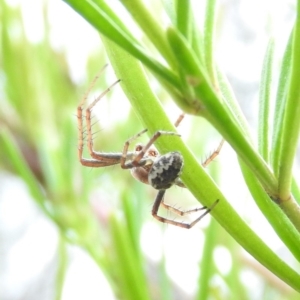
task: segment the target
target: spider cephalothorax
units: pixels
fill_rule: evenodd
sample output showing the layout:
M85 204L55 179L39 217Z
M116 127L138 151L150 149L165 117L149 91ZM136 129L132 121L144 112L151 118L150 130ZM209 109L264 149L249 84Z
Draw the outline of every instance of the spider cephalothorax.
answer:
M122 169L131 169L131 173L133 177L142 182L150 185L154 188L159 191L156 197L152 210L152 215L158 220L162 222L178 226L184 228L191 228L210 211L218 203L217 199L210 208L204 207L183 211L169 205L164 202L164 196L167 189L174 185L185 187L180 178L184 163L181 153L177 152L170 152L160 155L153 145L157 139L164 135L179 137L180 135L174 132L164 131L156 131L145 146L137 144L134 151L129 151L129 146L132 141L135 140L148 130L144 130L126 141L122 152L118 153L108 153L98 152L93 149L93 143L91 119L91 113L92 109L103 96L115 85L120 81L118 80L94 100L86 109L85 120L86 118L87 145L91 158L89 159L83 158L84 135L83 124L83 106L87 98L88 93L84 96L77 109L77 113L79 133L79 140L78 149L79 159L82 165L90 167L102 167L120 164ZM177 214L183 215L202 210L206 211L191 223L184 223L162 217L158 215L160 205ZM218 149L211 154L202 165L207 166L218 154L223 144L223 140ZM175 123L176 128L180 123L184 116L182 113ZM89 92L98 77L96 77L92 83L88 91Z

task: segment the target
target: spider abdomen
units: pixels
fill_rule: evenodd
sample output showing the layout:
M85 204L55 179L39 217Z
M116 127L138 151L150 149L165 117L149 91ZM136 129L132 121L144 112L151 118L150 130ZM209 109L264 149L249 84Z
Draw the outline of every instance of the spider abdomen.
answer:
M171 152L164 155L157 157L149 171L148 177L148 181L151 186L158 190L164 190L169 188L173 185L180 175L182 170L183 164L183 159L182 155L178 152Z

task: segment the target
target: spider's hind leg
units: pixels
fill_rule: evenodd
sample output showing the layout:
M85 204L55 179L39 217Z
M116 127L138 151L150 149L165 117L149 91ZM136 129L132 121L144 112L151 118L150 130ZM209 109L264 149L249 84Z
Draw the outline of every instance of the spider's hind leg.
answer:
M159 190L152 209L152 214L154 218L163 223L171 224L182 228L189 229L193 227L196 224L215 207L219 201L219 199L216 200L209 208L205 207L197 208L186 211L183 211L179 209L177 209L169 205L164 203L163 201L166 190ZM161 205L165 207L165 208L182 216L186 214L192 213L200 210L204 210L206 211L202 214L200 216L190 223L185 223L165 218L158 215L158 210Z

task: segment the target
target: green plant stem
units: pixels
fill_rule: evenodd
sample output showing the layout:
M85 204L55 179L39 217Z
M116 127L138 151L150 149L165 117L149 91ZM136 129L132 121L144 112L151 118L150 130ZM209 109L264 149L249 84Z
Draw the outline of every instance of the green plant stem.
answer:
M282 143L283 126L282 125L284 121L285 109L287 94L288 85L290 80L290 71L292 58L291 57L292 53L293 31L292 32L286 46L280 69L280 74L277 87L276 102L274 111L273 126L273 130L271 151L271 161L274 173L277 179L278 178L281 147Z
M220 199L219 204L213 209L211 213L222 226L250 253L265 266L295 289L300 291L300 276L292 269L274 254L263 242L245 223L232 208L225 198L191 153L183 142L179 137L162 137L157 141L156 145L160 152L164 153L176 150L181 152L185 161L185 167L181 178L194 196L206 206L210 206L216 199ZM112 65L114 67L117 77L121 79L121 85L124 91L144 126L149 130L151 136L155 131L160 130L175 131L174 127L167 117L162 107L152 92L141 68L138 62L112 42L103 37L103 41Z
M293 35L292 53L291 74L290 82L288 90L286 107L285 108L285 113L283 125L283 131L281 143L281 149L279 163L279 185L278 190L280 202L288 201L289 202L291 198L290 191L292 179L292 169L295 155L298 143L300 123L300 87L299 83L300 73L300 30L300 0L297 0L297 13ZM290 210L290 209L294 210L290 203L282 204L284 208ZM300 219L300 212L297 218Z
M209 83L204 71L199 68L197 61L181 36L173 29L169 27L168 32L169 40L173 50L177 55L178 62L185 73L187 78L194 78L195 83L194 90L198 101L193 101L196 110L211 122L231 145L243 160L251 169L259 179L267 191L276 198L277 194L277 182L271 171L261 157L257 153L249 142L249 138L240 129L235 118L218 97Z
M176 22L176 27L183 36L189 41L190 41L191 27L191 22L192 18L190 17L191 15L191 11L190 13L191 6L189 1L186 1L176 0L174 5L176 6L176 17L177 15Z
M279 208L277 204L272 201L261 186L254 175L244 163L240 161L241 170L242 170L245 180L254 200L259 208L280 238L289 249L296 259L300 262L300 233L296 230L294 226L291 222L289 218L287 218L283 211Z
M291 195L290 198L286 201L281 201L278 203L281 209L282 209L292 222L298 231L300 232L300 207L293 197Z

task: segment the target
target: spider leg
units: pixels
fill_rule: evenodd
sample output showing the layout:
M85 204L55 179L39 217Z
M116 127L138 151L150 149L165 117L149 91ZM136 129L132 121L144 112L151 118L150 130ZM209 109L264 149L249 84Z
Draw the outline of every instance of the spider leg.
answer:
M82 106L78 106L77 110L78 128L78 154L80 162L82 165L90 167L102 167L111 165L119 163L121 155L113 154L109 154L111 159L105 160L93 159L89 159L83 158L84 135L83 124L82 110Z
M148 130L146 129L145 129L125 142L122 154L122 157L120 161L120 164L123 169L127 169L135 167L144 166L150 164L152 164L153 160L152 158L144 158L145 153L147 152L152 145L160 136L165 135L173 135L180 136L180 135L174 132L162 131L158 131L152 136L148 142L138 154L134 157L130 155L128 155L128 148L131 142L140 136ZM125 162L129 159L133 159L131 161L127 162Z
M106 68L109 65L107 64L106 63L95 77L91 83L88 89L84 95L84 96L81 101L79 105L79 107L82 107L86 101L89 94L91 90L100 76Z
M86 123L87 143L88 149L92 159L87 159L83 158L84 136L85 131L83 127L83 106L87 99L89 93L102 72L104 71L107 66L106 64L101 70L97 76L95 77L77 108L78 132L78 153L79 159L82 165L92 167L101 167L108 166L120 163L121 154L109 154L96 152L93 148L93 140L91 118L91 110L103 96L107 94L113 86L117 84L120 80L115 82L101 94L90 104L86 110Z
M225 141L226 140L222 139L217 149L205 160L202 164L203 167L207 167L209 164L211 162L218 156ZM180 178L178 178L175 183L175 185L179 186L183 188L187 188L186 187L183 182L182 182ZM179 116L178 120L180 118Z
M209 208L205 207L203 207L199 209L198 210L205 209L206 209L204 213L202 214L196 219L190 223L184 223L165 218L158 215L158 212L160 205L171 207L171 206L167 205L163 202L164 195L166 191L167 190L159 190L159 191L156 197L152 210L152 214L154 218L163 223L165 223L177 226L182 228L189 229L191 228L197 223L207 214L214 208L219 201L219 199L216 200ZM197 210L190 210L190 211L183 212L181 211L183 214L192 212ZM174 209L173 206L171 210L175 212L175 210L178 212L181 210L177 210L179 209L172 210Z
M180 186L178 187L186 188L185 184L184 184L180 178L177 178L176 182L175 180L175 185Z
M134 157L130 155L128 155L128 149L131 142L139 137L146 132L147 132L147 129L144 129L144 130L135 135L126 141L124 145L122 155L120 160L120 164L121 168L126 169L132 168L133 166L130 161L127 164L127 160L132 160Z
M182 210L180 209L165 203L162 200L161 205L168 210L173 212L181 216L187 215L188 214L193 213L198 211L207 209L207 207L205 206L192 209L188 210Z
M147 151L155 142L159 137L163 135L175 136L179 136L181 135L175 132L165 131L158 131L156 132L155 132L153 136L152 136L148 142L139 153L132 162L133 167L134 166L138 166L140 161L144 156Z
M128 155L128 149L131 142L136 139L148 130L146 129L145 129L131 138L126 141L123 148L122 157L120 161L120 164L123 169L127 169L140 166L144 166L150 164L152 164L153 160L153 158L145 159L143 159L146 153L155 141L162 135L175 135L180 136L180 135L174 132L164 131L158 131L153 135L149 141L138 154L134 157ZM185 115L186 114L182 113L180 115L174 123L175 127L179 126ZM184 186L182 182L182 185L179 182L179 186ZM133 159L129 162L125 162L130 159Z
M83 158L83 151L84 141L83 132L84 134L83 125L82 110L82 106L78 106L77 110L78 128L78 154L80 162L83 166L92 167L102 167L112 165L111 161L103 161L95 159L89 159Z
M206 166L210 164L208 163L210 163L218 156L225 141L226 140L222 139L217 149L214 151L212 153L202 164L203 167L208 167Z
M107 154L96 152L93 148L93 138L92 133L91 116L91 112L93 108L115 85L121 81L117 80L109 87L103 92L87 107L86 112L86 116L87 136L87 144L89 152L91 156L92 157L97 160L101 160L106 161L109 165L118 164L120 161L121 155L115 155Z
M87 159L83 158L83 150L84 142L83 131L84 133L83 127L82 108L81 104L77 109L78 129L78 153L79 159L82 165L90 167L101 167L105 166L105 163L101 161L93 159Z
M182 121L184 119L185 115L184 113L181 113L177 119L174 124L175 127L178 127Z

